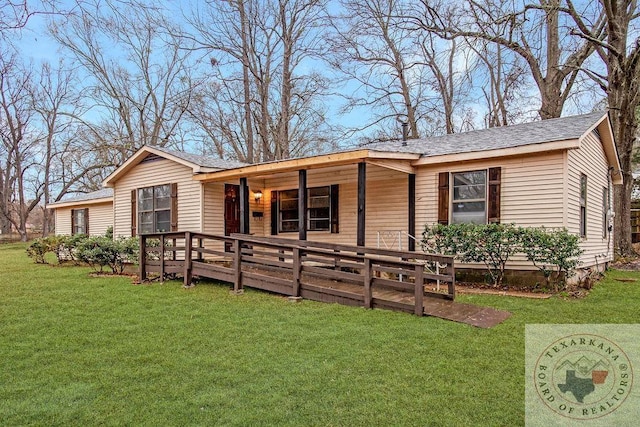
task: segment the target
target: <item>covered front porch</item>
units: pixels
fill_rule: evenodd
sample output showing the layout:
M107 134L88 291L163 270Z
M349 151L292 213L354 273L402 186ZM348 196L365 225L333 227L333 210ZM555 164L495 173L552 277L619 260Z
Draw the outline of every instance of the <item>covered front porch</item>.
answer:
M229 235L236 232L260 237L273 236L280 238L391 249L415 250L416 223L415 218L416 188L415 171L411 163L418 155L403 153L378 153L367 150L349 152L269 163L198 175L193 178L202 181L204 190L204 232Z

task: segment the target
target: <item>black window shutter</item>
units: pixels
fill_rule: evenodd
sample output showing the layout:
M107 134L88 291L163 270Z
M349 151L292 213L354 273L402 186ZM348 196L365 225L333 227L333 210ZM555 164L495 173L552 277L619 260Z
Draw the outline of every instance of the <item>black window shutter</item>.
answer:
M171 186L171 231L178 231L178 204L177 183L172 183Z
M449 172L439 172L438 197L438 223L440 224L447 225L449 217Z
M339 184L334 184L336 185L331 185L330 192L331 202L330 200L331 212L331 233L339 233Z
M137 191L138 190L135 189L131 190L131 236L136 236L137 234L137 226L136 228L137 220L137 214L136 209L137 203Z
M500 223L501 219L501 212L500 208L501 200L501 167L496 167L488 169L489 176L488 199L488 223Z
M76 234L76 230L75 232L76 226L75 222L76 218L75 211L73 208L71 211L71 233L72 235Z
M273 190L275 191L271 191L271 235L278 235L278 191Z

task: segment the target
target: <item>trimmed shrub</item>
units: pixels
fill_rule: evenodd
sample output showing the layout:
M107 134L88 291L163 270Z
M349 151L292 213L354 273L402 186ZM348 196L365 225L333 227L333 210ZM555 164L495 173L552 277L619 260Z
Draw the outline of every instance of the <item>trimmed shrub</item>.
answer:
M70 236L51 236L34 240L26 250L28 255L37 263L47 263L45 255L50 252L55 254L59 263L71 261L76 263L83 262L89 265L97 271L102 271L106 266L114 273L122 273L126 263L137 261L138 247L138 238L120 238L115 240L108 237L91 237L81 234Z
M423 246L428 250L456 256L461 262L470 263L484 263L492 282L496 286L502 286L506 264L512 256L520 251L521 247L523 229L512 224L494 224L482 225L465 223L464 224L436 225L432 227L427 226L423 235Z
M39 263L46 264L47 262L45 258L46 253L50 251L50 247L45 237L36 239L27 247L26 251L28 256L33 259L35 263Z
M547 230L543 228L528 228L524 234L523 245L523 253L543 274L548 285L552 281L556 292L560 290L560 285L564 288L566 284L566 280L574 274L574 270L579 264L578 258L583 252L579 245L579 236L570 233L565 229L551 230Z
M137 238L120 238L115 240L104 237L89 237L77 246L77 255L80 260L91 266L94 270L102 272L105 267L109 267L114 274L119 274L123 272L125 264L136 259L138 250Z
M441 253L454 256L460 261L466 263L481 263L485 265L492 283L497 286L502 286L506 265L509 259L518 253L522 254L544 274L547 286L552 280L557 292L560 284L565 284L567 279L579 263L578 259L582 252L579 246L579 238L565 230L549 230L542 228L529 228L517 227L513 224L490 224L486 225L468 224L461 224L425 226L422 242L424 251Z

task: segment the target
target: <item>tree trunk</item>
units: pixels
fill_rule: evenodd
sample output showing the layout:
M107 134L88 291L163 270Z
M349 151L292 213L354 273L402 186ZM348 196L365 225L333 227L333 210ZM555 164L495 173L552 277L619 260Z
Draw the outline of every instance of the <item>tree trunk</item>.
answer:
M248 30L248 23L246 15L245 4L243 0L239 0L238 5L241 23L242 55L243 81L244 111L244 117L247 137L246 160L249 164L254 162L254 146L253 123L251 113L251 84L249 74L249 51L247 34Z
M603 1L607 15L607 67L608 75L607 88L608 102L610 109L610 115L621 167L621 172L624 182L622 186L616 186L614 194L615 217L614 222L614 246L618 255L624 257L636 255L632 245L630 217L631 209L631 196L633 184L632 167L632 154L638 125L636 115L640 100L640 86L639 82L640 66L640 42L636 39L632 49L628 49L627 43L630 32L630 22L636 11L631 2Z
M613 129L617 144L623 180L623 184L614 186L614 210L615 214L614 223L614 245L617 255L625 257L636 255L632 245L631 232L631 195L633 187L632 164L632 149L635 138L634 138L637 128L635 117L631 114L613 110L610 115L612 120Z

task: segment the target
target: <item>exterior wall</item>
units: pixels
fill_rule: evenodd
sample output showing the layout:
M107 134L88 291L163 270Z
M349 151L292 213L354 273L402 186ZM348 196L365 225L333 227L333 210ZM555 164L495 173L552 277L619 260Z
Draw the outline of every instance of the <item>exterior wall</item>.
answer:
M165 159L161 159L139 164L115 183L114 194L114 236L131 236L131 191L135 189L164 184L177 183L178 211L178 231L201 231L202 223L202 206L203 196L201 183L192 179L193 175L192 169L176 162Z
M71 213L72 207L65 208L55 208L55 233L59 235L71 235ZM91 221L91 211L89 215ZM91 223L90 225L90 233L91 231Z
M444 164L422 167L416 171L416 237L420 238L425 226L437 223L438 217L438 173L443 172L459 172L501 167L501 223L514 223L520 226L553 228L566 226L565 207L565 153L556 152L517 157L482 160L451 164ZM530 269L536 268L524 259L515 258L509 264L509 268Z
M613 260L613 237L610 232L603 239L603 188L608 188L608 163L601 143L598 137L592 132L584 140L580 149L568 151L568 160L567 177L568 181L567 214L567 227L570 232L580 235L580 176L584 173L587 177L587 229L586 238L581 238L581 246L584 252L581 257L582 267L589 267Z
M239 180L230 180L224 183L220 182L208 183L203 184L203 192L204 196L203 207L203 215L204 219L203 232L210 234L224 234L225 230L224 213L224 196L225 184L239 185ZM254 212L264 212L270 209L270 200L266 197L264 187L264 180L260 179L248 180L249 194L249 228L250 234L257 236L263 236L265 228L264 225L264 217L254 216ZM263 193L262 200L256 202L254 193L260 189Z
M501 222L536 227L542 226L551 227L561 227L565 226L564 213L564 157L562 152L519 157L473 161L462 163L437 165L418 168L416 175L416 233L420 235L424 225L437 223L438 211L438 172L460 172L487 169L491 167L501 167Z
M92 204L84 204L72 207L55 208L55 226L56 234L63 235L71 235L71 213L72 209L80 209L89 208L89 235L104 235L108 227L113 225L113 204L109 202L108 203Z
M208 183L203 185L204 200L203 201L203 215L204 221L203 232L210 234L224 234L224 183Z
M407 231L408 216L408 181L407 174L368 164L366 175L366 200L365 245L369 247L377 247L377 231ZM307 170L307 184L308 188L339 184L339 233L331 233L327 231L308 231L307 238L311 240L341 244L355 245L357 238L357 165ZM298 172L282 174L263 180L263 201L258 205L251 205L255 209L260 209L264 212L261 227L251 218L250 230L257 235L271 236L271 190L289 190L298 188ZM298 232L278 233L278 237L298 239ZM406 250L406 235L402 245ZM255 189L251 186L257 184L250 184L251 190ZM394 248L398 248L396 241ZM386 239L391 243L391 239Z

